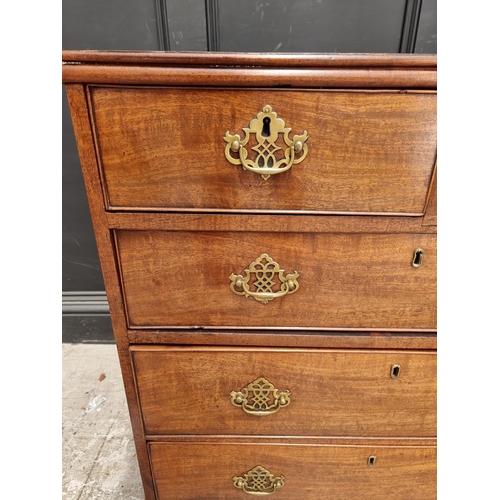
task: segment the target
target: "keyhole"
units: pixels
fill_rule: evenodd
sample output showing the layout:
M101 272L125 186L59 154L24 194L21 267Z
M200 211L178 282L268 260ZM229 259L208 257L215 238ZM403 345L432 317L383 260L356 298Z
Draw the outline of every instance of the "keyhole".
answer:
M393 364L391 368L391 372L390 374L391 378L395 379L399 377L401 369L400 365L396 364Z
M412 262L412 266L417 268L421 266L423 262L424 249L420 248L416 248L418 249L415 249L413 258Z
M270 121L271 121L269 117L265 117L263 120L262 136L265 137L269 137L270 135Z
M370 456L368 459L367 464L368 462L368 466L374 466L376 462L376 456Z

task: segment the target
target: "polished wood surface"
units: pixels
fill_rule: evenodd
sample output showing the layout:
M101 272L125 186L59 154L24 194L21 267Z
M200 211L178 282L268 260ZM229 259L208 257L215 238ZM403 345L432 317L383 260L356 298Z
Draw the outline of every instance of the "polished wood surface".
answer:
M169 326L230 327L268 327L335 328L436 329L436 236L428 234L363 234L239 233L144 231L116 231L116 242L130 327L164 329ZM263 253L267 253L288 273L299 272L299 290L294 294L275 299L266 305L231 292L229 275L240 274ZM411 266L414 250L419 247L425 249L424 263L419 269Z
M136 329L127 331L130 344L210 345L220 345L224 346L237 345L244 346L342 348L367 349L424 349L435 350L437 346L437 334L424 332L401 332L373 331L360 332L355 329L347 331L338 330L334 331L322 330L305 331L301 329L270 331L224 330L211 330L207 331L198 329L190 330L165 330L157 331Z
M107 52L87 51L63 51L63 66L62 75L64 83L81 83L179 85L208 85L226 87L279 87L367 88L437 89L437 57L432 55L400 54L246 54L224 53L180 53L111 51Z
M119 291L120 287L118 270L112 240L113 236L107 225L95 151L93 144L91 126L88 119L88 111L84 86L80 85L67 85L66 88L81 165L98 249L100 262L108 299L113 327L130 415L136 449L145 496L145 500L156 500L148 453L141 418L141 413L134 384L133 368L130 360L129 343L126 331L126 321L122 296Z
M291 67L341 67L396 68L425 69L436 70L437 64L437 59L435 55L427 54L409 54L375 53L366 54L352 53L236 53L212 52L155 52L72 50L63 50L62 55L63 64L76 64L87 63L96 65L110 63L119 64L183 66L195 67L199 65L220 67L226 66Z
M433 500L436 496L436 167L436 56L375 54L254 54L67 51L63 53L63 70L119 354L146 500L246 498L246 494L233 486L232 478L260 465L286 477L286 485L274 494L286 500L312 499ZM309 155L303 162L267 181L226 161L223 138L226 131L239 133L265 104L270 104L294 134L309 131ZM287 273L299 271L299 291L264 305L230 292L229 274L239 274L262 253L269 253ZM255 418L230 403L230 394L262 376L293 395L291 404L274 414ZM423 267L410 266L416 247L425 248ZM392 364L401 365L400 378L389 377ZM370 455L378 457L373 468L366 463Z
M220 87L262 87L333 88L378 88L417 89L435 89L437 85L436 71L432 69L413 71L406 69L380 68L306 68L239 68L167 67L143 65L132 66L81 64L66 64L63 68L63 79L64 83L118 84L203 86L208 84Z
M423 225L423 217L399 217L361 216L345 215L339 216L313 215L304 215L292 217L280 214L273 214L271 218L268 214L249 214L201 213L192 214L108 212L106 216L110 228L118 229L190 231L214 231L276 233L276 232L325 233L420 233L435 234L437 230L436 223L428 225Z
M353 92L251 90L167 89L153 89L96 87L90 91L99 152L110 209L134 208L166 211L170 208L251 209L398 213L423 214L436 153L436 95L427 93ZM244 136L242 130L266 104L270 104L294 134L307 130L309 151L304 161L267 180L238 166L231 165L224 157L224 135L226 131Z
M197 443L218 444L237 444L241 443L248 444L266 444L275 445L279 444L294 445L322 445L368 447L370 446L383 447L390 446L405 447L409 446L426 447L436 447L438 438L404 437L387 438L375 437L344 436L340 437L320 436L278 436L256 435L251 436L245 435L199 435L195 436L177 435L170 434L168 435L146 435L148 442L156 442L185 443L191 441L196 441Z
M436 435L436 353L395 351L390 352L239 348L158 348L136 347L132 351L146 434L206 434L334 436L417 437L432 437ZM291 390L291 403L274 414L261 417L248 414L230 402L231 391L239 391L260 377L264 377L280 391ZM401 365L398 379L391 378L390 371L394 364Z
M195 500L212 498L232 500L251 497L233 486L232 476L241 476L259 464L276 476L284 475L285 485L276 491L273 498L292 500L329 500L338 499L361 500L432 500L436 498L436 449L432 447L385 447L369 446L359 447L287 445L239 444L167 443L150 443L153 472L159 500ZM369 456L377 456L374 467L367 466Z
M436 164L431 182L427 204L425 210L425 214L422 222L423 226L437 226L437 166Z

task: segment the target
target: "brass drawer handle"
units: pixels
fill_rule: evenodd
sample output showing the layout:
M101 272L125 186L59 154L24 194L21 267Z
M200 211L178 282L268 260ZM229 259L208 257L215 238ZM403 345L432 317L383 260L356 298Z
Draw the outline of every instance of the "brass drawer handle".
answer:
M244 140L237 134L231 134L228 130L223 138L226 143L225 150L226 159L233 165L242 165L245 170L259 174L266 181L270 176L289 170L293 164L297 164L303 161L307 155L308 151L307 141L308 135L306 130L300 135L296 135L290 140L289 135L291 128L287 128L283 119L279 118L270 105L264 105L262 112L258 113L256 118L252 119L248 127L243 128L245 135ZM245 146L250 142L251 134L255 135L255 145L250 148L255 154L249 152ZM276 153L280 153L283 149L277 142L281 133L283 136L283 140L287 147L277 158ZM253 159L249 158L250 153Z
M267 253L262 254L244 270L245 276L241 275L236 275L232 273L229 278L231 291L238 295L243 295L247 298L252 297L257 301L266 304L276 298L295 293L299 287L298 279L299 274L296 270L293 274L284 275L284 270L280 269L280 265L271 258ZM251 276L255 275L255 279L250 285ZM273 288L277 283L279 279L279 289Z
M241 476L235 476L232 478L234 486L239 489L241 489L248 494L260 496L273 494L277 489L283 487L285 483L285 478L283 475L276 477L263 467L261 466L257 466Z
M237 407L241 408L247 413L256 416L263 416L273 414L279 411L280 408L288 406L291 400L291 391L287 390L283 392L279 392L272 383L263 377L260 377L249 384L239 392L233 390L230 394L232 404Z

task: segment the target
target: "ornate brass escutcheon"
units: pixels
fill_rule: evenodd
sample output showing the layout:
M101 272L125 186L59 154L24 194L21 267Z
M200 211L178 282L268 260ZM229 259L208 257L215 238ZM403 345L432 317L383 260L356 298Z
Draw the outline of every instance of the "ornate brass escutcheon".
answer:
M285 478L283 475L276 477L268 471L263 466L257 466L241 476L235 476L232 478L234 486L239 489L241 489L248 494L260 496L273 494L277 489L283 487L285 483Z
M283 392L279 392L272 383L262 377L260 377L249 384L239 392L234 391L230 392L231 402L234 406L242 408L246 413L257 416L263 416L272 414L278 412L281 408L290 405L291 391L287 390Z
M265 181L272 175L284 172L290 169L293 164L297 164L303 161L307 155L308 151L307 141L308 135L306 130L300 135L296 135L290 140L289 135L291 128L286 127L283 119L279 118L270 105L265 105L262 111L250 122L249 126L242 129L245 134L244 140L237 134L231 134L228 130L223 138L226 143L225 154L228 161L234 165L242 165L245 170L259 174ZM251 139L251 134L255 135L256 145L249 148L255 152L250 159L247 147ZM278 141L282 134L283 141L287 147L284 152Z
M252 297L259 302L265 304L274 299L289 294L295 293L299 287L298 279L299 274L296 270L293 274L284 275L284 271L267 253L262 254L244 270L244 275L236 275L232 273L229 278L231 291L238 295L243 295L247 298ZM255 275L255 281L250 282L252 275ZM275 286L280 280L279 289Z

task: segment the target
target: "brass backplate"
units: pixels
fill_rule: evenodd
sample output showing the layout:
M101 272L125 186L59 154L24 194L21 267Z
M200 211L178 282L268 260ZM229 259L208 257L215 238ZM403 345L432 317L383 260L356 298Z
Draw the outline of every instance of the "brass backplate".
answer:
M240 165L246 170L260 175L265 181L272 175L285 172L290 169L292 165L302 162L308 154L308 147L306 143L309 137L306 129L301 135L295 135L290 139L291 128L286 127L283 119L279 118L270 105L265 105L255 118L251 120L249 126L242 128L245 135L243 139L237 134L233 134L227 131L224 137L225 145L225 157L232 165Z

